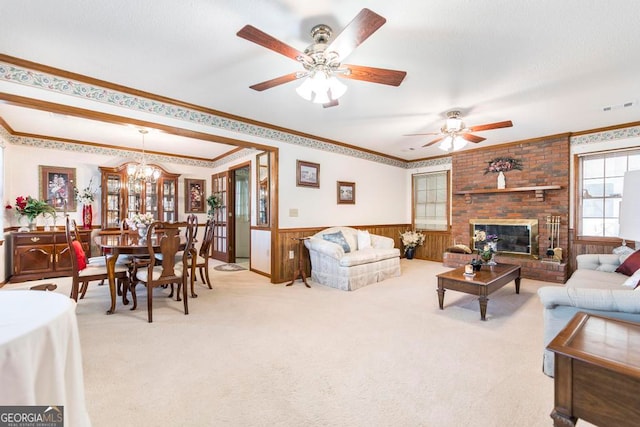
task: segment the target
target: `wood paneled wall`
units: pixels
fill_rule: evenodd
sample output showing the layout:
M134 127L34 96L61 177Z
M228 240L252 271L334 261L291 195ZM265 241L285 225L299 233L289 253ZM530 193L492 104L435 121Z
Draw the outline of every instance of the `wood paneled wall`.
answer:
M279 229L276 238L276 269L272 273L272 283L281 283L290 281L298 265L298 242L295 238L311 236L329 226L289 229ZM441 232L430 234L425 232L426 238L425 244L417 249L416 258L438 261L442 261L444 251L450 244L450 234ZM349 225L353 228L367 230L373 234L380 235L394 239L395 247L402 249L400 238L400 233L412 228L410 224L392 224L390 225ZM310 277L311 266L307 249L303 248L303 253L306 275ZM289 253L293 249L295 256L293 260L289 258Z

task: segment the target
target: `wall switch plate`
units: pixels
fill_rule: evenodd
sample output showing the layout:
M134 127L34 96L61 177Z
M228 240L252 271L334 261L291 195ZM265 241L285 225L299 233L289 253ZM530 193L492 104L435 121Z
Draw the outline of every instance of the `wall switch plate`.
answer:
M294 259L294 252L295 251L291 250L289 252L289 259Z

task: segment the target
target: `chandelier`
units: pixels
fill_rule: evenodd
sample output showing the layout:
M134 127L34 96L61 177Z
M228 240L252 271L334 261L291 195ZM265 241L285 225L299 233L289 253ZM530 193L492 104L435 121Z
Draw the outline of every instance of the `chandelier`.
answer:
M135 190L136 192L140 192L145 183L149 183L154 184L160 176L161 172L153 166L147 164L145 153L145 135L149 132L145 129L139 129L139 131L142 135L142 151L140 161L138 164L132 164L128 165L127 170L128 179L130 184Z

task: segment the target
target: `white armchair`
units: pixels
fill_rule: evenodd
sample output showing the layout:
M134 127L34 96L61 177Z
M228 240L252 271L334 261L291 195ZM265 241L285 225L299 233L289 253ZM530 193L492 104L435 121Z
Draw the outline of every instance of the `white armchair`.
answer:
M309 251L311 263L311 279L315 282L342 290L355 290L361 287L384 280L390 277L395 277L401 275L400 262L400 250L394 247L394 240L387 237L376 235L349 227L331 227L315 234L304 243ZM343 238L338 244L334 242L341 234Z

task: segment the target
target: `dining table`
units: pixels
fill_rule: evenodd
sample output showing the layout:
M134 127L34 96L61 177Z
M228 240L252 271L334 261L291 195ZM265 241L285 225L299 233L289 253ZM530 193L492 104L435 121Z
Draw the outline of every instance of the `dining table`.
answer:
M138 233L123 232L111 234L103 234L95 236L94 241L106 256L106 264L108 277L111 307L107 310L107 314L111 314L115 313L116 307L116 284L115 273L116 263L120 255L149 256L149 244L148 239L150 239L154 252L159 251L160 238L161 234L157 234L147 237L141 237ZM181 233L180 238L181 249L186 245L186 237ZM122 289L123 304L128 304L126 296L127 289Z
M20 410L45 412L55 407L56 415L62 417L65 426L90 426L91 422L86 408L81 349L74 301L63 293L23 289L21 290L0 290L0 401L1 413L6 409L11 409L12 413L20 412L13 407L27 407Z

